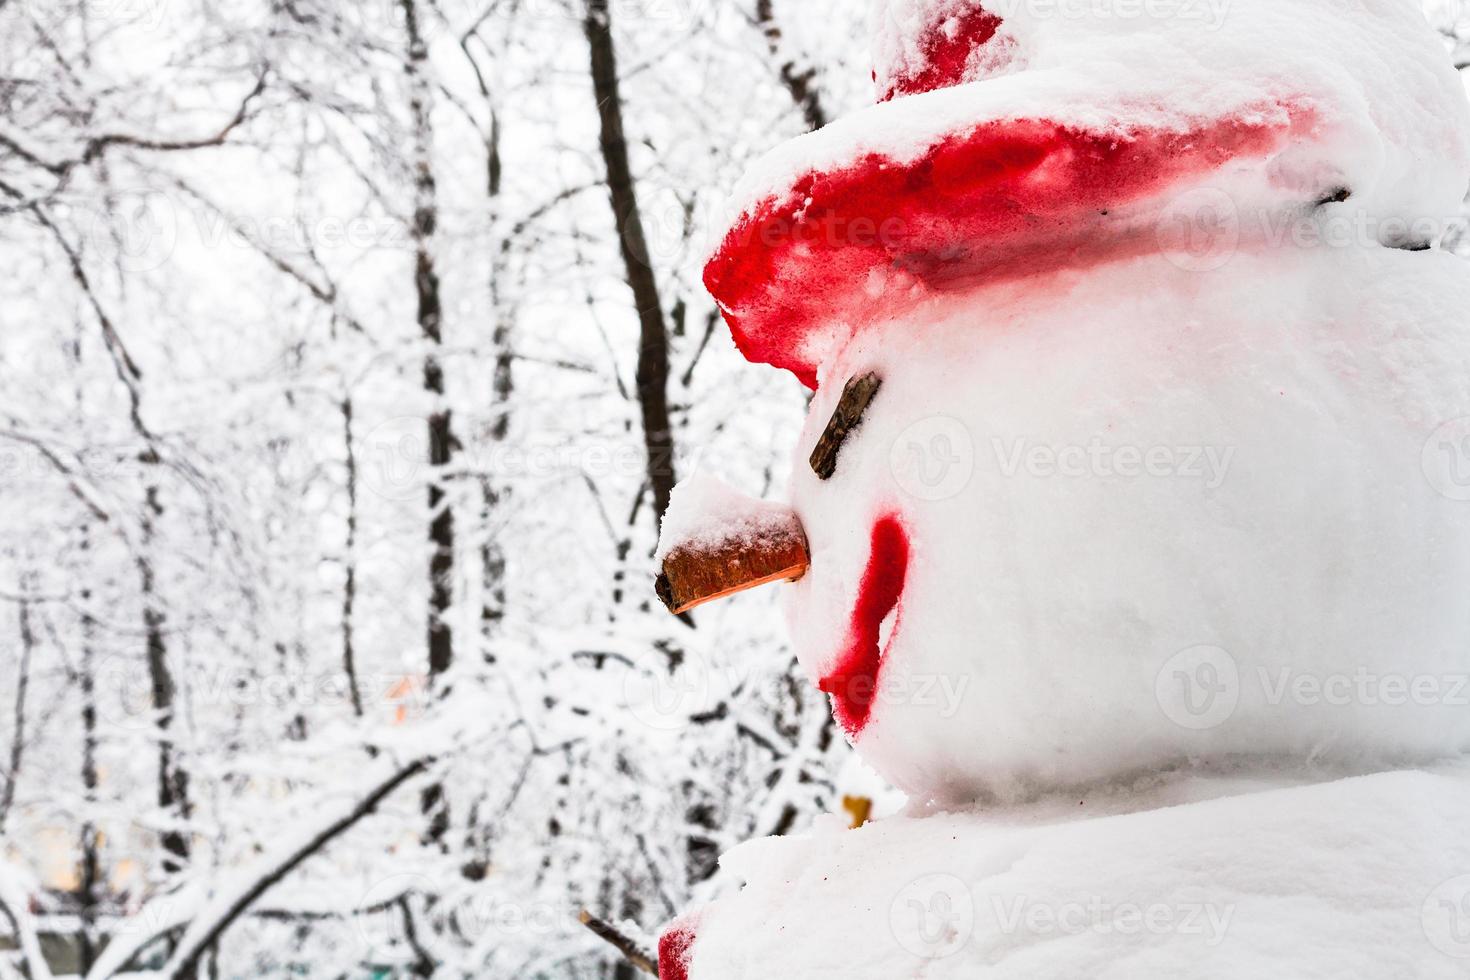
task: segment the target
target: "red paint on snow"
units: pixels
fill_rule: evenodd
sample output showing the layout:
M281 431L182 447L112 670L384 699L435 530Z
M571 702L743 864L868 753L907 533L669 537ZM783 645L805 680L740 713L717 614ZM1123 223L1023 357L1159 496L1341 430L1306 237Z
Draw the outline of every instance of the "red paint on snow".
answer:
M696 939L696 923L691 916L677 921L660 936L658 944L658 972L659 980L688 980L692 956L692 947Z
M994 39L1003 20L976 3L967 9L944 17L941 21L929 25L919 37L921 62L909 71L898 73L886 80L886 87L880 92L879 101L885 102L899 96L928 92L965 83L971 54Z
M820 689L831 696L836 719L853 738L857 737L869 721L883 663L883 649L880 644L881 625L899 604L905 584L909 560L909 539L903 526L895 516L889 516L877 521L872 531L869 559L862 578L844 649L834 670L820 681Z
M705 269L705 284L722 306L738 347L752 361L787 368L815 388L815 354L802 349L804 341L820 328L838 322L858 324L883 313L883 302L866 289L875 277L900 284L887 295L904 295L906 286L940 288L989 279L1012 278L1160 250L1157 231L1150 222L1115 213L1129 205L1159 199L1194 176L1215 171L1232 160L1268 157L1311 126L1311 113L1280 104L1183 131L1136 130L1125 133L1086 130L1037 119L994 121L939 140L916 160L900 162L873 152L832 173L807 173L785 194L762 201L737 222Z

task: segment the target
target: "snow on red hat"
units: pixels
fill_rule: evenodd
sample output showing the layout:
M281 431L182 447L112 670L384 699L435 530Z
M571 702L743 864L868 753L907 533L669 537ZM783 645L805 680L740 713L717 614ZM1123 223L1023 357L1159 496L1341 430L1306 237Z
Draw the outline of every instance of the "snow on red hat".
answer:
M873 75L880 103L898 97L949 87L1000 72L1013 63L1016 53L1015 39L1001 28L1005 25L1000 15L985 6L983 0L944 0L932 3L891 3L879 0L873 11Z
M1369 215L1453 214L1470 178L1470 115L1458 80L1421 16L1400 0L1358 0L1363 10L1343 15L1327 0L875 0L874 76L880 103L779 148L749 174L735 196L736 213L704 276L747 358L791 370L813 388L821 361L864 324L927 295L1002 278L1159 250L1161 223L1182 201L1186 223L1192 192L1223 194L1226 208L1276 213L1347 195Z

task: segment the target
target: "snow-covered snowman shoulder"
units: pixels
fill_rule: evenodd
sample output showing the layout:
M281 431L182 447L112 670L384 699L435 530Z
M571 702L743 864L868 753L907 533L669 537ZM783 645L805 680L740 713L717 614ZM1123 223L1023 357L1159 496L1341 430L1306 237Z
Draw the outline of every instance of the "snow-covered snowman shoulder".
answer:
M820 830L807 837L753 842L725 857L725 871L746 882L744 889L702 911L688 957L690 980L777 976L866 980L1142 976L1260 976L1463 977L1470 946L1465 897L1470 894L1470 769L1462 763L1434 769L1393 772L1296 786L1268 778L1191 777L1084 798L1071 797L1000 811L889 818L856 831Z

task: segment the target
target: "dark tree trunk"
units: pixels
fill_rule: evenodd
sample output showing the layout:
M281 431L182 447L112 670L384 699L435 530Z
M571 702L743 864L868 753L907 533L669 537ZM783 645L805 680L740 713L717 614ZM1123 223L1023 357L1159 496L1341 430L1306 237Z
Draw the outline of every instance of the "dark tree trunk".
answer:
M484 532L486 536L481 551L483 600L481 614L482 631L488 638L505 616L507 563L505 552L492 530L496 512L505 506L510 494L510 488L497 482L492 476L482 479L482 497L484 505ZM495 444L504 443L509 433L510 401L514 388L510 314L502 307L498 286L492 286L493 315L497 319L492 341L496 356L493 380L492 417L488 432L490 440ZM498 279L504 269L502 264L493 274Z
M775 16L773 0L757 0L757 20L765 36L770 53L779 65L779 75L792 100L801 112L809 129L816 130L825 126L829 121L819 93L813 84L816 74L815 69L799 70L793 61L784 57L781 49L782 33Z
M488 283L494 357L491 411L486 434L493 443L504 442L509 432L509 399L513 390L513 356L511 350L512 314L505 306L503 284L512 240L507 236L492 251ZM479 549L481 582L480 634L484 642L493 637L505 615L507 562L505 552L492 531L498 511L504 508L511 490L489 473L480 477L481 501L481 526L484 536ZM487 131L482 134L485 151L485 185L491 227L500 227L504 167L501 152L501 119L491 81L473 49L473 42L485 43L474 28L460 38L460 47L475 77L489 115ZM486 662L495 661L488 642L481 645Z
M164 515L157 483L146 487L141 530L142 553L138 561L142 597L146 656L159 743L158 802L167 818L182 823L189 819L188 772L179 762L174 733L177 687L169 664L165 634L166 620L158 594L152 547L156 532L156 521ZM189 859L189 840L182 830L175 828L164 832L161 841L165 854L163 865L167 872L174 873L184 868ZM151 450L144 454L143 463L158 466L158 457Z
M343 669L347 680L351 704L355 715L360 718L364 714L355 656L355 608L357 592L357 488L358 472L353 430L354 408L351 398L347 397L339 404L343 421L348 507L346 519L346 539L344 545L344 580L342 602L342 651Z
M640 343L636 377L647 458L647 472L653 499L651 516L656 530L666 510L676 480L673 436L668 403L669 341L655 273L651 264L628 153L611 12L608 0L587 0L585 31L589 44L592 82L600 121L600 147L605 167L615 227L618 234L627 282L632 291L640 326Z
M95 683L94 644L95 624L90 615L91 591L84 588L80 595L83 611L79 685L81 697L82 747L81 774L86 815L82 823L79 842L81 855L78 902L79 910L78 947L81 974L85 976L90 970L98 951L94 943L96 908L98 901L98 887L102 879L99 848L100 842L97 828L92 818L99 782L97 762L97 717Z
M428 669L430 689L453 665L453 640L449 617L453 599L455 532L453 509L443 482L454 456L455 445L441 357L443 342L443 308L440 282L432 251L437 225L437 191L433 165L432 93L427 74L428 51L420 25L418 0L401 0L407 46L405 69L407 75L413 160L414 213L411 231L415 249L415 281L418 327L427 347L423 368L423 385L432 405L428 421L430 480L429 485L430 603L428 619ZM421 793L421 810L428 819L425 841L443 846L449 823L448 802L442 784L434 783Z
M444 485L445 472L454 458L455 443L442 363L443 311L440 281L431 249L437 227L437 190L432 161L432 91L427 76L428 51L419 22L419 8L416 0L401 0L407 45L405 66L408 82L413 163L414 211L411 232L415 248L415 283L418 327L427 347L423 367L423 386L431 402L428 426L430 481L428 492L430 561L430 604L428 620L428 655L430 683L448 671L453 664L453 639L448 615L452 604L455 549L454 515Z
M96 621L92 614L93 593L90 584L94 572L91 564L92 534L89 524L83 524L79 535L79 551L82 557L78 564L81 645L78 682L82 731L82 751L80 765L84 809L78 843L81 856L78 895L79 916L77 940L80 974L89 974L99 951L95 942L99 884L103 881L100 835L94 819L97 809L97 791L99 786L96 675ZM79 378L82 361L82 345L80 334L69 347ZM79 417L85 417L85 398L80 383L75 392L75 407Z
M492 336L495 363L492 384L492 414L489 427L489 437L494 444L503 443L510 433L510 399L514 390L512 343L512 318L504 303L503 282L507 266L507 248L503 246L496 250L490 281L491 310L495 325ZM485 542L481 550L483 598L481 616L482 634L488 639L505 616L507 562L504 550L491 530L496 511L504 507L510 494L509 487L497 483L493 477L486 477L482 482ZM499 115L492 104L490 130L487 136L487 193L492 219L499 217L503 170L500 148L501 132ZM487 88L481 88L488 102L491 94Z
M4 792L0 797L0 831L3 829L14 802L23 762L26 736L26 720L30 670L35 644L35 636L32 624L30 603L22 599L19 605L20 658L13 712L13 731ZM23 582L22 589L29 588Z

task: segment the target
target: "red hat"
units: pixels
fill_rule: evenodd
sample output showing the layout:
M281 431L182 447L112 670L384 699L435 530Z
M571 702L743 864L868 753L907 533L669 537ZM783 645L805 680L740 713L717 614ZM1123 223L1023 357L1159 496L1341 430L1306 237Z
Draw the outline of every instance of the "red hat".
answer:
M1419 131L1445 130L1435 111L1463 119L1463 92L1450 104L1441 77L1412 83L1434 91L1434 99L1413 92L1428 118L1369 124L1340 79L1319 68L1376 55L1374 75L1351 84L1403 86L1401 68L1373 36L1394 15L1382 1L1356 24L1322 23L1324 0L1233 0L1229 22L1209 28L1180 21L1127 23L1042 17L1030 5L1001 0L879 0L876 80L881 103L781 147L751 174L736 198L740 211L705 269L705 279L746 358L790 370L813 388L822 359L863 324L922 297L987 281L1160 250L1160 213L1190 189L1223 186L1236 204L1296 207L1372 190L1367 166L1333 158L1376 126L1378 142L1406 144L1421 167L1425 153L1411 142ZM1470 153L1462 130L1445 156L1462 170ZM1290 36L1294 19L1314 18L1316 38ZM1463 192L1450 174L1448 200Z

